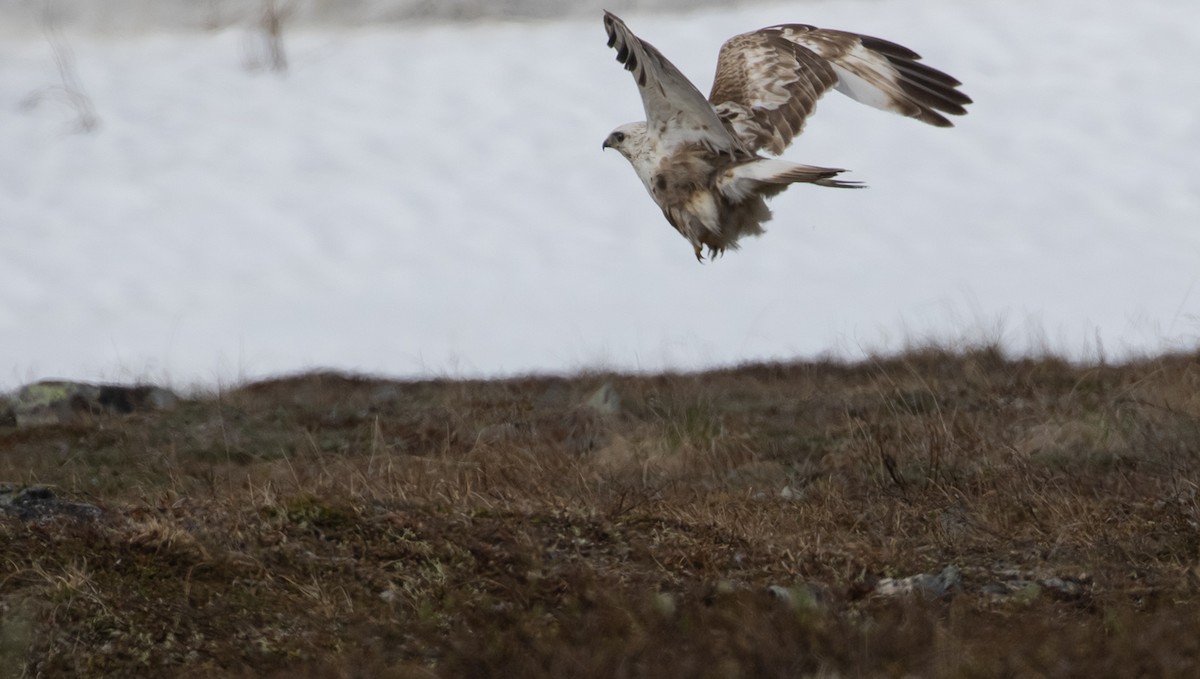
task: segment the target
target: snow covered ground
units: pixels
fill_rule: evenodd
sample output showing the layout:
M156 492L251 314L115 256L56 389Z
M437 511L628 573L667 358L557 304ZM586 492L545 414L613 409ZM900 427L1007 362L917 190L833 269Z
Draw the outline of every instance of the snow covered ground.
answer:
M627 14L625 20L706 89L720 43L735 32L792 20L872 34L906 44L961 80L976 103L955 129L934 129L829 94L787 158L849 169L871 189L847 192L797 185L775 200L768 233L712 264L696 264L688 244L667 225L622 157L599 149L611 127L642 117L635 87L608 50L599 16L527 23L502 22L294 30L285 37L292 68L283 75L246 68L253 41L243 28L216 33L65 34L100 125L91 133L72 132L76 114L53 87L62 83L49 44L37 35L0 42L0 390L37 378L154 379L180 387L321 367L405 375L490 375L588 368L679 369L833 353L853 357L923 339L999 338L1015 350L1053 350L1079 358L1195 347L1200 339L1200 68L1200 5L1171 1L1061 0L1052 4L1005 0L824 0L669 15Z
M666 11L693 10L703 6L730 5L729 0L102 0L0 0L0 34L36 32L44 25L48 14L59 27L115 33L164 29L216 29L258 21L268 6L285 16L288 26L353 26L371 23L444 21L488 19L528 20L599 14L604 8L623 14L632 8L644 11Z

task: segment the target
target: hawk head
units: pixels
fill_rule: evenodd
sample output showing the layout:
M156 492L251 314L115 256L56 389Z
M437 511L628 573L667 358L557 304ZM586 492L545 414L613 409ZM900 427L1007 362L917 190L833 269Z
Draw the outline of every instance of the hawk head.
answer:
M612 148L616 150L628 159L632 156L634 152L644 146L647 136L647 128L644 122L624 124L612 131L604 141L602 149Z

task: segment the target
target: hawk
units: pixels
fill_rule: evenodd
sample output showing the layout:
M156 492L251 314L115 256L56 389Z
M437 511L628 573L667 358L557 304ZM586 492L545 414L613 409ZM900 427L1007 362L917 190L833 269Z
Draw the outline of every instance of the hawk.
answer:
M609 45L637 82L647 121L620 125L604 140L603 149L613 148L628 160L670 224L691 243L698 260L703 261L702 248L707 247L709 258L738 247L739 238L761 234L771 214L764 200L799 182L839 188L861 188L863 184L836 178L844 169L810 166L762 156L760 151L779 156L800 132L820 97L833 88L857 101L940 127L953 126L944 114L963 115L972 100L959 90L960 81L920 62L918 53L884 39L801 24L776 25L732 37L720 49L713 87L707 99L658 49L637 37L618 16L606 11L603 18Z

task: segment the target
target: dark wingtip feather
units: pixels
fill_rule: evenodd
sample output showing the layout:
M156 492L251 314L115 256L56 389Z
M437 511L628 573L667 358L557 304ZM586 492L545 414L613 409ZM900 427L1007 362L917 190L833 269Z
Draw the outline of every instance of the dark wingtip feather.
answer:
M906 47L890 41L870 36L865 36L859 35L860 39L863 46L869 49L891 57L896 57L911 60L918 60L922 58L918 53Z
M943 72L918 62L914 59L903 58L885 53L888 60L901 77L898 82L902 90L920 109L920 115L916 116L921 121L939 127L953 127L952 123L938 112L959 116L967 114L965 106L974 102L969 96L957 89L961 84L958 80Z
M921 118L922 121L934 126L945 128L954 127L953 122L941 115L930 111L927 111ZM956 113L953 115L965 115L965 110L961 113Z
M930 83L952 88L962 86L961 82L948 74L912 59L901 59L886 55L893 65L905 71L907 75Z
M831 179L823 179L813 183L825 187L851 189L863 189L868 188L867 184L858 181Z
M604 19L603 21L608 38L607 47L613 47L617 39L617 34L615 28L615 21L620 20L609 11L605 10L604 13Z

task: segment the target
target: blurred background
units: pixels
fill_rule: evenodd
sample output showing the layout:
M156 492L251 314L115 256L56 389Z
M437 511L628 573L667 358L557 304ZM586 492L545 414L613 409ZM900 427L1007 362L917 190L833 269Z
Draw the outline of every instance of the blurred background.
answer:
M219 29L255 21L269 8L285 12L291 25L350 26L396 22L495 19L525 20L599 14L602 10L658 12L690 10L732 4L713 0L530 0L165 0L120 0L102 3L85 0L1 0L0 5L12 23L18 23L26 30L40 28L47 10L62 24L95 30L166 29Z
M1200 6L1149 0L1134 10L1114 0L1061 0L1052 4L999 0L811 0L804 2L594 2L109 0L0 0L0 391L37 379L149 380L177 387L208 386L320 367L404 376L485 376L587 369L690 370L749 361L864 356L934 341L950 345L997 342L1013 353L1058 353L1074 360L1115 360L1154 352L1194 350L1200 341L1200 101ZM656 208L624 159L599 147L612 127L643 117L637 90L605 44L600 7L614 10L707 92L721 42L738 32L795 21L875 35L906 45L961 81L976 102L953 129L935 129L828 94L786 158L845 169L870 190L849 192L797 186L775 199L767 235L702 266Z

